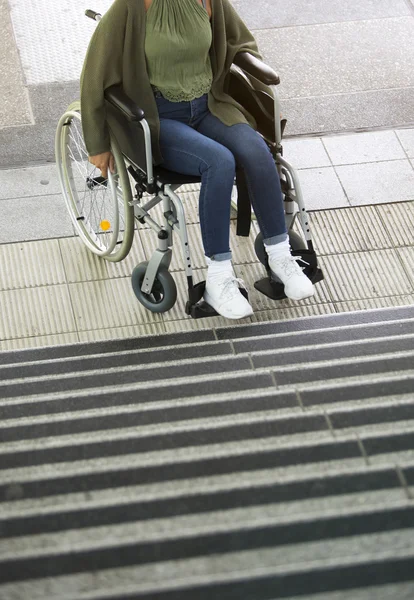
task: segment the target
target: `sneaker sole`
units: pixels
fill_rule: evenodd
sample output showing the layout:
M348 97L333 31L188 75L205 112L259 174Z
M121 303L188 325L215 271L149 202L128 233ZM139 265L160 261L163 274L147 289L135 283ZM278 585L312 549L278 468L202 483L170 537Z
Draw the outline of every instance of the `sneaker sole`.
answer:
M246 318L253 315L254 314L253 310L249 311L249 312L244 314L238 315L230 314L232 315L224 314L218 310L220 309L215 306L214 305L210 299L208 293L204 293L204 299L206 303L210 305L219 315L229 319L237 320L239 319Z
M315 291L313 291L313 292L305 296L298 297L288 296L286 295L288 299L294 300L297 301L303 300L314 296L315 295Z

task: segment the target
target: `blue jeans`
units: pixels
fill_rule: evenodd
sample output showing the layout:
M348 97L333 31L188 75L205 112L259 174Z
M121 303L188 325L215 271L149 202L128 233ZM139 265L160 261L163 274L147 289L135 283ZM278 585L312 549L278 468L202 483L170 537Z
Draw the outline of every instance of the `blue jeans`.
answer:
M266 243L273 244L284 241L286 237L286 230L283 203L279 177L272 154L261 136L250 126L246 124L226 125L210 113L208 106L208 93L191 101L171 102L156 91L155 96L160 119L160 146L165 168L188 175L201 176L201 187L199 203L200 224L205 255L215 260L226 260L231 258L229 239L231 197L237 163L244 171L253 208L261 231Z

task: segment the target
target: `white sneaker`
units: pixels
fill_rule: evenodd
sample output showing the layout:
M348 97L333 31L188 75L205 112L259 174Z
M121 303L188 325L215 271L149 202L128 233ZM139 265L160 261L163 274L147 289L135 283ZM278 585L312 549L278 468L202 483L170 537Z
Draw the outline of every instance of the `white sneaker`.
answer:
M284 285L284 291L287 297L293 300L301 300L313 296L315 292L314 286L308 277L303 273L302 269L298 264L299 257L295 257L289 254L276 259L277 258L269 258L269 265L273 275L275 275Z
M253 315L253 310L249 302L240 292L239 286L245 287L243 280L237 278L231 273L226 272L209 279L207 276L206 289L204 295L204 300L215 309L218 314L230 319L240 319Z

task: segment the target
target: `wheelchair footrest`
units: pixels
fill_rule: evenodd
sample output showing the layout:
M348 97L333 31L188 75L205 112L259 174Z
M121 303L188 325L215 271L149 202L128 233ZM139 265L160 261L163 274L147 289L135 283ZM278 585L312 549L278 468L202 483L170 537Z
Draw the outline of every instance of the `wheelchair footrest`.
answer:
M270 272L269 275L262 279L255 282L254 287L260 292L271 299L276 300L282 300L287 298L284 292L284 287L283 283L276 281L270 277ZM321 269L317 267L314 272L308 275L309 279L311 279L312 283L316 284L324 279L323 273Z
M186 304L186 314L196 319L219 316L215 309L206 302L204 301L203 297L205 290L206 282L203 281L196 284L196 285L189 289L189 299ZM248 299L248 293L244 288L240 288L241 293Z

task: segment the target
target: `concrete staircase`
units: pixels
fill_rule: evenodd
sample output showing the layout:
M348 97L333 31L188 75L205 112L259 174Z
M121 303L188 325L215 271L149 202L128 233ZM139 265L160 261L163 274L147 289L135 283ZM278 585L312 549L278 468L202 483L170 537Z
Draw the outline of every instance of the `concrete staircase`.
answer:
M128 600L268 600L302 598L314 600L413 599L414 588L414 307L401 307L157 336L0 353L0 600Z

